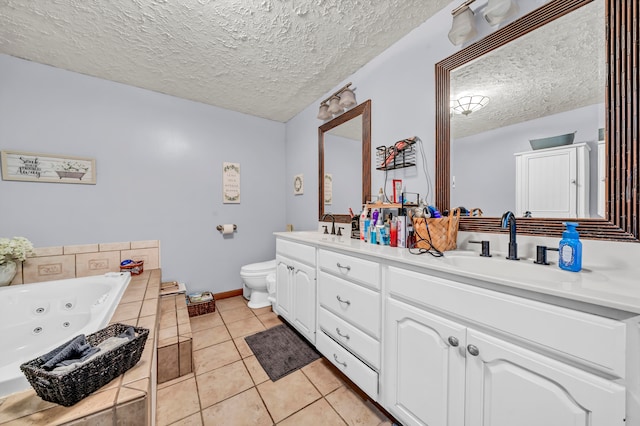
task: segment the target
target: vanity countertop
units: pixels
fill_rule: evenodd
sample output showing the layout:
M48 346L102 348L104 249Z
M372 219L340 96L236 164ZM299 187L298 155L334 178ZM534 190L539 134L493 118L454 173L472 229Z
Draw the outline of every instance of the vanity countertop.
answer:
M371 257L397 264L428 270L436 275L442 276L464 283L538 299L548 302L573 307L575 303L591 305L595 308L609 308L614 310L640 314L640 288L637 270L601 265L592 268L587 264L583 264L583 270L577 273L560 270L556 264L548 265L535 265L530 258L517 261L507 260L502 253L493 253L493 257L489 258L480 257L478 252L457 250L445 252L443 257L435 257L427 253L418 255L416 250L374 245L344 236L327 235L313 231L300 231L298 232L275 232L276 237L298 242L311 244L317 247L343 251L347 253ZM593 310L583 306L586 311Z

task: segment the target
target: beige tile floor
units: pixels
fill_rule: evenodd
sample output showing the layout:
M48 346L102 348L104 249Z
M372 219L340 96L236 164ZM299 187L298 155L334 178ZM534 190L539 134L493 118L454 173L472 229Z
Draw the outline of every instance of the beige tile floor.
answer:
M345 377L326 360L322 358L275 382L271 381L244 340L244 337L280 324L280 320L270 307L256 310L248 308L244 299L240 296L216 301L216 312L191 318L194 349L194 373L159 385L157 395L157 425L228 425L233 426L290 425L392 425L391 421L369 401L362 398L360 393L354 390Z

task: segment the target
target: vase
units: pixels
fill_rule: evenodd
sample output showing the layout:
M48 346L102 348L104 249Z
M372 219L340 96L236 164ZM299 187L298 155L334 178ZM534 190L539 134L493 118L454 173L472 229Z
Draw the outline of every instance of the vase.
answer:
M6 286L10 284L16 275L17 269L16 263L10 260L0 265L0 286Z

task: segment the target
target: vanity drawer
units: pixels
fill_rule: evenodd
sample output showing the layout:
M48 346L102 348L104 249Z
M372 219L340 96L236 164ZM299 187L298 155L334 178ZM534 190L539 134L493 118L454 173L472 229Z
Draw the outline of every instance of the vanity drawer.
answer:
M379 342L340 318L320 306L318 317L318 322L321 329L335 340L376 369L380 369L380 346Z
M626 327L625 323L600 316L502 293L398 268L390 267L388 276L390 293L422 305L453 314L472 323L479 323L504 333L508 333L516 339L530 342L542 349L550 349L555 352L619 377L625 378Z
M310 265L315 265L315 255L316 251L315 247L286 240L278 238L276 241L276 253L292 259L296 259Z
M361 283L363 285L379 290L380 288L380 268L378 263L342 254L320 249L318 255L318 262L320 269L331 273L346 279Z
M318 296L320 305L379 340L380 335L381 311L381 297L380 293L374 291L352 283L322 271L320 270L318 278Z
M370 397L377 401L378 397L378 374L357 358L321 331L318 335L316 345L317 349L333 364Z

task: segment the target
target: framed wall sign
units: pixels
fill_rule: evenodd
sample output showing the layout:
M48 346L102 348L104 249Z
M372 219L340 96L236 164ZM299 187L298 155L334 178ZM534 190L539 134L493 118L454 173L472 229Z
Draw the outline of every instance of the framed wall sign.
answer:
M240 164L238 163L223 162L223 203L240 203Z
M2 180L61 183L96 184L96 171L94 159L63 155L45 154L14 151L1 151L0 155L2 170Z
M333 174L325 173L324 186L324 201L325 205L329 205L332 204L332 184L333 180L332 175Z

